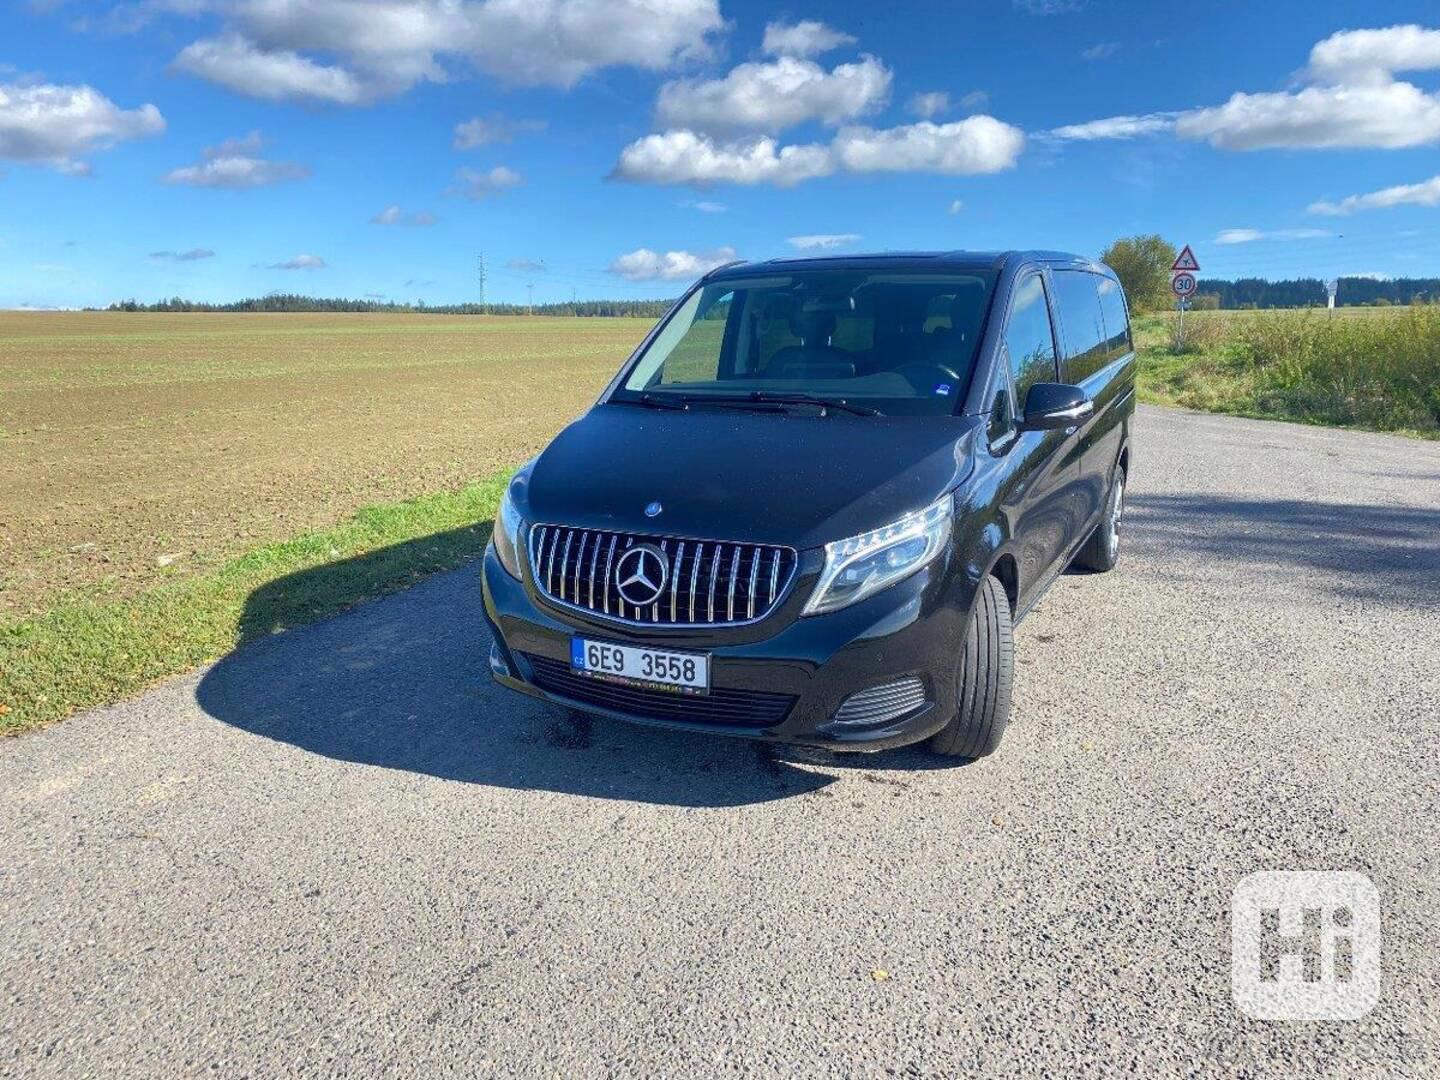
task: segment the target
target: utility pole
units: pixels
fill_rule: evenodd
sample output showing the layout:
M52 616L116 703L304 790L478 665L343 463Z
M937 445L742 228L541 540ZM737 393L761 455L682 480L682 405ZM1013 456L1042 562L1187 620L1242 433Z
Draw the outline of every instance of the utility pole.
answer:
M486 304L486 277L485 258L483 252L478 256L478 274L479 304L483 310Z

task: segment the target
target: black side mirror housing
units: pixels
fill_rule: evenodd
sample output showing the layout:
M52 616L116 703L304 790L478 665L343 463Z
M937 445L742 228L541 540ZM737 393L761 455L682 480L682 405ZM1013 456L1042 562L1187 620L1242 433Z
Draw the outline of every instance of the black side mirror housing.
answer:
M1094 411L1094 402L1080 386L1057 383L1035 383L1028 391L1024 405L1023 428L1030 430L1050 430L1067 428L1077 425L1090 417Z

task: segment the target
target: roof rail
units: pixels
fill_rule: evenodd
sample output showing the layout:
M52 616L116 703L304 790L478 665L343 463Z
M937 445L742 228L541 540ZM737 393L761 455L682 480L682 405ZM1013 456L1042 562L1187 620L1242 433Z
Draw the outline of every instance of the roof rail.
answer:
M711 268L702 275L700 279L702 281L707 280L715 274L731 267L744 264L747 260L736 259Z

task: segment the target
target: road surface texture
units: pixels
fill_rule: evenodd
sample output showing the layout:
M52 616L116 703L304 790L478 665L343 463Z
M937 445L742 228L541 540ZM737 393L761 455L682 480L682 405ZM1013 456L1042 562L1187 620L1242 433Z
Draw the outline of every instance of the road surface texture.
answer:
M783 750L598 721L586 728L490 685L474 566L308 629L272 636L209 669L0 747L0 1074L285 1074L810 1075L1113 1072L1438 1075L1440 1058L1440 446L1388 437L1142 409L1122 567L1111 575L1063 577L1019 631L1015 714L999 755L959 767L910 750L863 758ZM1347 869L1369 874L1382 896L1383 988L1380 1004L1358 1021L1260 1022L1239 1014L1230 997L1229 897L1240 877L1260 869Z

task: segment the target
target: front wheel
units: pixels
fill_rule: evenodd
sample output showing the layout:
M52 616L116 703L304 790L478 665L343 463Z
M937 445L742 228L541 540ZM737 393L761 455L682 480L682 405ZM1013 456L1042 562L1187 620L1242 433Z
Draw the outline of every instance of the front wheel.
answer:
M930 748L941 755L974 758L986 756L998 748L1008 721L1013 673L1012 614L1002 583L993 576L987 576L981 584L971 615L960 660L958 678L957 711L948 724L930 740Z
M1120 528L1123 515L1126 475L1122 467L1117 464L1113 475L1105 512L1101 521L1071 562L1073 566L1095 572L1107 572L1117 565L1120 546Z

